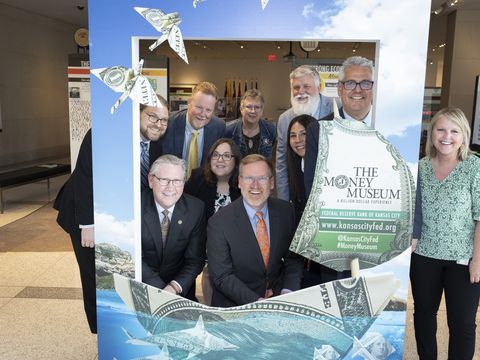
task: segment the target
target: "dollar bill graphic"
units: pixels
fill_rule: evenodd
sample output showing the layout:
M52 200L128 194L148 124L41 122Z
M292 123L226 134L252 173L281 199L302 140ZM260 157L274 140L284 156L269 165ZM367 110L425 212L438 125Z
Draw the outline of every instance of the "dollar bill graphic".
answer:
M316 352L319 359L321 354L333 353L330 348L342 359L351 348L355 338L359 339L366 333L375 319L385 307L401 284L393 274L384 274L337 281L316 286L266 300L232 308L215 308L196 303L114 273L115 290L131 311L135 313L148 335L141 338L128 334L127 344L138 345L157 345L161 350L167 345L170 356L174 359L182 359L199 355L203 359L271 359L275 358L302 359L313 359Z
M113 90L122 94L121 96L111 108L112 115L116 110L126 99L128 97L137 102L149 106L158 107L162 106L154 90L149 81L145 76L141 75L141 71L143 66L143 60L141 60L138 65L138 66L132 69L121 66L115 66L106 68L92 69L91 72Z
M338 271L350 270L350 262L357 258L362 269L378 265L399 255L410 246L414 199L414 182L408 167L398 151L376 130L358 121L350 121L336 117L334 121L320 121L318 154L314 181L303 215L291 244L290 250Z
M168 40L169 45L188 65L188 59L185 48L182 35L179 26L181 20L178 12L174 12L168 14L159 9L135 7L134 9L152 25L155 29L164 34L148 48L152 51L159 46L166 40ZM194 8L196 5L194 1Z

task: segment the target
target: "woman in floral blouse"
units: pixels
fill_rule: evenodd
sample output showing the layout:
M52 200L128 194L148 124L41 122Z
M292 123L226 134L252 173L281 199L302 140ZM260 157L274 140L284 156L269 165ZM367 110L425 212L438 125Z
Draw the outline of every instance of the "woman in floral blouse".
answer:
M414 321L417 349L420 359L437 359L436 326L436 317L443 291L445 296L450 336L448 359L473 359L475 347L475 320L480 294L480 159L471 153L468 147L471 132L468 121L462 111L457 108L444 108L435 115L431 122L426 146L427 156L419 162L419 186L421 190L418 204L415 234L420 234L419 238L412 240L412 252L410 275L414 304Z

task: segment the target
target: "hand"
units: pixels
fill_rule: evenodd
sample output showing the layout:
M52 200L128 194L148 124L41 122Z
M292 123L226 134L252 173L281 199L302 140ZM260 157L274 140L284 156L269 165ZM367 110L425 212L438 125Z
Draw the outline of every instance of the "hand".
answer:
M273 296L273 290L270 288L266 290L264 297L265 299L269 298Z
M175 289L170 285L166 285L163 289L165 291L171 293L175 295L177 295L177 293Z
M411 251L412 253L415 252L417 246L418 240L419 239L412 238L411 247Z
M470 281L472 284L480 282L480 260L472 260L469 265L470 279Z
M90 227L86 228L82 228L81 231L81 246L83 247L87 247L94 248L95 244L95 240L94 227Z

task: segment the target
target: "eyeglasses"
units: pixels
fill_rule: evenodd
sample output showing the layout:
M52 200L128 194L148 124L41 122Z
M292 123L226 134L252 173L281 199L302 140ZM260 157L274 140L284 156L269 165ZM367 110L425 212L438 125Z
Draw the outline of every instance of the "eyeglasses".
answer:
M212 159L215 160L219 160L221 158L225 161L229 161L235 156L230 153L226 152L226 153L221 154L217 152L214 152L212 155Z
M240 175L240 179L241 177L246 183L251 184L257 181L262 185L264 185L268 184L268 183L272 177L273 176L260 176L256 177L252 176L244 176Z
M153 173L153 177L154 177L159 181L160 185L165 186L167 186L171 183L174 187L179 187L184 185L185 181L184 179L176 179L160 178L154 174Z
M253 111L257 112L261 110L262 108L261 106L255 105L247 105L242 107L246 109L249 111Z
M357 82L353 80L348 80L344 81L340 81L343 85L343 87L347 90L351 90L355 89L358 84L362 90L371 90L373 86L374 82L369 80L362 80L361 82Z
M160 124L163 125L168 125L168 119L166 118L160 118L157 116L153 114L146 114L148 117L149 122L153 124L157 124L160 120Z

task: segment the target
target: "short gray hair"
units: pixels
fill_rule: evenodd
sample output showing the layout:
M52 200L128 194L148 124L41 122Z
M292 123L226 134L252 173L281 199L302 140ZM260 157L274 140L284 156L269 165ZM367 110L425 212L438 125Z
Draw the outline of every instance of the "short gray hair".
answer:
M343 63L339 70L338 79L339 81L343 81L345 76L345 69L356 66L357 67L361 67L368 68L372 75L372 79L373 77L374 69L373 62L370 60L364 57L358 56L353 56L348 58L347 58Z
M170 154L165 154L156 159L152 165L151 166L149 173L149 175L154 175L161 165L169 164L177 166L181 166L184 174L184 179L186 176L186 171L187 167L186 162L185 160L177 157L177 156Z
M289 75L291 84L294 79L303 77L308 75L314 78L315 85L317 88L320 87L320 77L318 72L315 68L315 67L308 65L301 65L293 70Z

